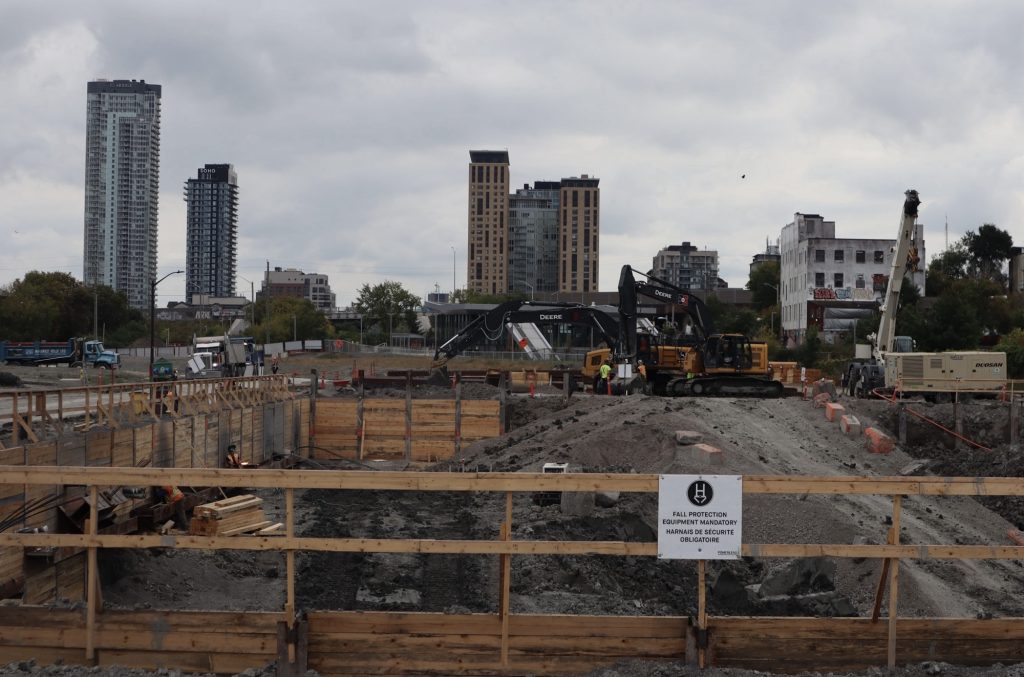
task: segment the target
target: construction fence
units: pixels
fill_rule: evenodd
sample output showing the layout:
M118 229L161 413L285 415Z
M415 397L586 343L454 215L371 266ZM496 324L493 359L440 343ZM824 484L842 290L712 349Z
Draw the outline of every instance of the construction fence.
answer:
M1015 663L1024 660L1024 618L900 618L900 562L906 559L943 560L1022 559L1024 547L981 544L900 544L902 498L910 496L1024 496L1024 483L1019 478L847 477L746 476L743 494L871 494L891 497L891 524L885 544L841 544L743 543L741 555L759 558L875 558L883 571L871 618L782 618L709 616L704 560L697 560L698 606L696 616L586 616L513 613L510 604L511 558L545 555L657 557L657 542L513 540L513 502L537 491L590 492L658 492L658 475L598 474L367 472L288 470L212 470L80 467L72 468L8 468L0 477L2 486L86 486L92 499L87 534L0 533L0 545L12 548L87 548L87 606L76 610L25 606L0 608L0 662L25 659L234 673L276 659L283 674L299 674L308 667L324 674L410 674L430 671L446 674L576 674L626 658L658 662L683 661L697 665L780 670L851 670L929 660L963 664ZM295 602L295 552L315 552L459 554L498 559L497 614L465 614L299 610ZM285 552L287 566L285 605L280 612L102 611L95 556L99 548L172 548ZM505 497L504 517L496 539L444 540L421 538L301 537L295 531L294 490L307 488L329 490L496 492ZM96 499L99 486L162 484L284 489L286 500L284 537L140 535L101 534L96 531Z

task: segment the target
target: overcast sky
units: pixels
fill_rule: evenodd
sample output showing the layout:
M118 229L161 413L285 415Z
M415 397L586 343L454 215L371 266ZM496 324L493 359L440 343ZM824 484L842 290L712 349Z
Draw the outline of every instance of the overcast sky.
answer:
M836 220L839 237L895 237L905 188L919 189L929 257L943 250L947 218L950 241L984 223L995 223L1018 239L1024 210L1023 4L1018 2L501 2L7 2L0 10L0 285L34 269L82 275L86 83L94 79L142 79L162 86L159 274L185 267L185 214L181 185L205 163L233 163L240 179L239 275L258 284L266 264L328 274L340 307L352 303L361 284L396 280L418 295L452 286L454 245L458 288L466 285L468 149L509 149L513 186L586 173L601 179L600 287L612 291L623 263L646 271L658 249L685 241L721 253L721 276L735 287L746 283L748 264L798 211ZM185 296L183 274L160 285L159 304Z

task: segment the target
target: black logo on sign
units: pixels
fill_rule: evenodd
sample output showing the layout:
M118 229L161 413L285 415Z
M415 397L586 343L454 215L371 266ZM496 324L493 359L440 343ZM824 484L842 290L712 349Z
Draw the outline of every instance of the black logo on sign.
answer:
M690 502L697 506L704 506L711 502L713 495L713 487L706 481L702 480L698 480L691 483L687 490L687 497Z

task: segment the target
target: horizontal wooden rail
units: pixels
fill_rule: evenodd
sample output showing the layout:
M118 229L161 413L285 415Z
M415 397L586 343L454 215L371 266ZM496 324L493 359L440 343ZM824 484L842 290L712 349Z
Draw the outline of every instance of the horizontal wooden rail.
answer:
M51 547L91 547L137 549L169 547L173 548L254 551L284 551L288 550L330 552L451 554L464 554L656 556L658 552L656 542L588 541L514 541L350 538L260 537L241 536L215 537L172 535L141 535L33 534L0 532L0 546ZM801 557L940 559L1024 559L1024 546L949 545L744 544L741 551L744 556L790 558Z
M185 486L209 486L267 488L422 491L511 491L515 492L556 491L578 492L609 491L652 493L658 491L658 475L599 473L546 474L542 473L451 473L433 472L242 469L132 468L28 466L4 466L0 472L0 485L89 485L120 486L174 484ZM1024 477L931 477L789 476L753 475L743 477L743 493L748 494L862 494L919 496L1024 496Z

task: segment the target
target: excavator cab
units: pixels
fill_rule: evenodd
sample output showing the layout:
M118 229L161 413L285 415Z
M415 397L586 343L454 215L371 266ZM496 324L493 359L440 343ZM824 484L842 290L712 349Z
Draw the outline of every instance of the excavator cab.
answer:
M719 373L748 371L752 368L754 360L751 344L747 337L737 334L725 334L709 336L705 345L705 368L708 373Z

